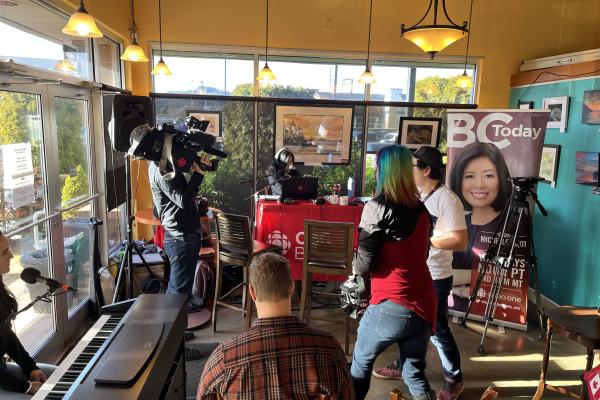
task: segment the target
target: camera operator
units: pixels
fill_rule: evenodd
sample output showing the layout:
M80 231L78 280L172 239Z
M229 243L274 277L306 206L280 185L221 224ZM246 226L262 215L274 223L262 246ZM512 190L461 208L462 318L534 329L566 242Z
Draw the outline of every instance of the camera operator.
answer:
M377 185L376 196L365 205L359 227L360 232L358 252L353 265L354 273L358 275L371 274L371 294L370 303L360 321L351 369L357 400L364 399L370 387L371 374L376 357L394 342L399 346L403 368L402 374L413 400L432 400L436 398L425 376L425 361L429 339L435 324L436 312L436 297L427 263L431 225L430 216L419 198L412 171L411 153L407 148L397 145L383 147L377 154Z
M181 293L190 296L193 284L193 280L201 246L201 224L196 199L200 186L204 178L204 172L196 161L192 163L189 182L181 172L175 172L173 179L167 179L162 176L157 162L150 162L148 170L153 202L158 215L165 230L164 249L169 259L171 267L167 293ZM204 154L198 162L209 166L211 162ZM188 300L188 311L195 311L196 307Z
M291 151L284 147L277 151L274 157L272 164L268 170L268 179L271 190L271 194L281 196L282 192L282 186L281 181L293 176L300 176L299 172L294 167L294 155Z

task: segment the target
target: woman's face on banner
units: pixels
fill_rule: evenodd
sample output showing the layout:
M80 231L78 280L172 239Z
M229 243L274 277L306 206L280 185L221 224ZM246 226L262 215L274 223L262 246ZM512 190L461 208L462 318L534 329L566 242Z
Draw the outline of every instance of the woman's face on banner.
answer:
M462 197L474 208L479 208L490 207L496 198L499 192L499 181L497 169L493 162L487 157L479 157L470 161L464 169L462 183Z
M9 272L10 268L10 261L13 256L9 249L9 244L8 239L4 236L0 234L0 275L3 275Z

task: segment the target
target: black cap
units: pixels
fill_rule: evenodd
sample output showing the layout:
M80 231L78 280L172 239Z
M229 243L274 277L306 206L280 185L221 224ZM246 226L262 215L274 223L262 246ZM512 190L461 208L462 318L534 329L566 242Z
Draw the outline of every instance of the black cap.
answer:
M444 168L441 152L437 148L430 146L422 146L413 153L413 157L421 161L430 167L434 169L440 170Z

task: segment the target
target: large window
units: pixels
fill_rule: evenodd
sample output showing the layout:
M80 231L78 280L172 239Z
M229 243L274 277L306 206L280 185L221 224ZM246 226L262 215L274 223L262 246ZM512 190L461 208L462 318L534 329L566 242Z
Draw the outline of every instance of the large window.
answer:
M122 87L121 68L121 59L120 61L121 46L117 42L105 36L96 40L96 51L98 56L96 80L107 85L115 87Z
M215 95L252 95L252 86L254 79L254 62L252 56L238 55L179 52L171 52L163 51L163 59L173 74L169 76L154 76L154 91L164 93L210 94ZM159 61L159 54L155 51L153 55L153 66Z

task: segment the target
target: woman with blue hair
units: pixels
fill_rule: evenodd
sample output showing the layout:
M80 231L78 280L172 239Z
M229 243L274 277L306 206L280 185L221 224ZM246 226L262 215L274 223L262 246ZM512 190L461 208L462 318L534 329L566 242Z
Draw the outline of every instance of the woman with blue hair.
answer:
M393 343L398 343L403 367L402 375L413 400L431 400L436 398L425 376L427 346L435 324L437 300L427 262L432 225L428 211L419 199L413 175L412 155L408 149L398 144L382 148L377 155L377 185L375 197L365 205L359 227L360 235L357 256L353 265L354 274L371 277L371 295L369 304L360 323L351 368L357 400L364 399L369 389L372 370L376 357Z

